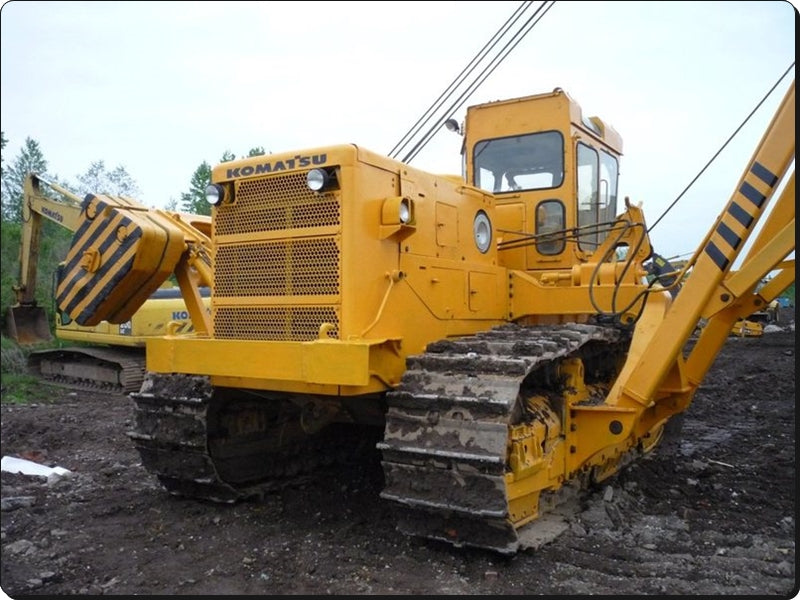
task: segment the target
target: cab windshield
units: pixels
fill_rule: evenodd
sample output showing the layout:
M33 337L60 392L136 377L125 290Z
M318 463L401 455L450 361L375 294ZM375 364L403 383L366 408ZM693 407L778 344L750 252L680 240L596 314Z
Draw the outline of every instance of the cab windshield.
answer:
M562 184L564 175L564 144L562 135L557 130L482 141L477 143L474 148L474 160L475 186L493 193L498 193L555 188Z

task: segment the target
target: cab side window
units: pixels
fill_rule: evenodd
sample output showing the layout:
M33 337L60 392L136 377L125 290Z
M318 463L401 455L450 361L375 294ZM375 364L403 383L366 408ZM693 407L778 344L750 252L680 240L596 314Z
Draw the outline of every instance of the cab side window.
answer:
M536 210L536 223L535 230L537 251L544 255L553 255L563 253L566 244L565 229L565 207L559 200L548 200L540 203Z
M604 150L599 151L581 142L577 147L577 166L578 240L580 249L591 252L606 239L609 226L616 218L618 175L618 162L616 158Z

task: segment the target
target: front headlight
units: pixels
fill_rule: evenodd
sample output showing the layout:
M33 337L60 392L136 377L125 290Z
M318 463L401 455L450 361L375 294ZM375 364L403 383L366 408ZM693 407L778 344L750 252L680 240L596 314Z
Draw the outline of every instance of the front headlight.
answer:
M490 247L492 239L492 234L491 223L488 217L484 211L479 211L476 215L474 220L473 227L474 240L477 247L481 253L486 253Z
M410 204L410 200L407 198L403 198L399 204L398 213L399 222L403 224L407 224L411 221L412 213Z
M205 197L207 202L213 206L216 206L222 202L225 198L225 192L224 187L218 184L214 184L212 183L207 186L205 190Z
M312 169L307 174L307 184L310 189L315 192L320 192L327 185L329 178L328 173L322 169Z
M415 231L416 217L414 203L412 199L404 196L392 196L384 199L381 206L381 210L379 230L380 240L397 234L401 239L409 235Z

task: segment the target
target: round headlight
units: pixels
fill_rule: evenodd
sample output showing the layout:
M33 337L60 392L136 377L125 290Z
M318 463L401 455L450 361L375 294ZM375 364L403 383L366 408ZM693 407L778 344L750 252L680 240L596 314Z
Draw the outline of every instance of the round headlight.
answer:
M322 169L312 169L307 174L307 186L313 191L317 192L323 189L328 180L328 174Z
M224 189L221 185L217 184L209 184L205 190L205 197L207 202L213 206L215 206L222 202L225 196Z
M399 219L400 223L407 224L411 219L411 209L409 203L407 199L403 199L399 205Z
M482 253L486 253L490 247L492 238L491 222L485 212L479 211L475 217L473 225L474 240L478 249Z

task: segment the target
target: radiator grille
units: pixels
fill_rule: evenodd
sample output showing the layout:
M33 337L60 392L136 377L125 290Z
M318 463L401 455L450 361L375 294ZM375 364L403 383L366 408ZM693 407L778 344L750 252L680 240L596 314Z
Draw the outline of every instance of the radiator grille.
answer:
M262 179L241 181L237 186L235 203L219 207L215 216L214 231L217 244L214 260L214 333L217 338L287 341L306 341L316 339L322 322L334 325L327 337L339 338L340 264L340 199L337 193L316 194L307 188L305 172L269 176ZM258 233L269 233L268 239L259 239ZM230 243L225 236L241 236ZM308 232L312 228L326 228L322 231Z
M329 238L318 238L272 241L263 243L226 245L218 248L215 258L215 296L220 297L323 295L339 295L339 252L335 239Z
M334 307L315 306L311 307L220 307L215 310L215 337L225 339L255 339L279 341L309 341L317 339L320 323L331 323L336 327L339 319ZM338 329L334 329L328 332L329 338L338 338Z
M317 194L311 191L306 184L306 172L302 172L256 180L247 180L240 183L237 188L235 205L221 209L217 213L215 221L215 235L237 234L326 226L337 226L340 222L340 208L337 196L333 193Z

